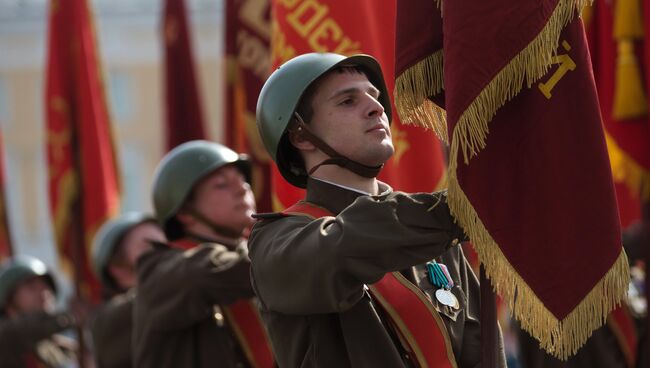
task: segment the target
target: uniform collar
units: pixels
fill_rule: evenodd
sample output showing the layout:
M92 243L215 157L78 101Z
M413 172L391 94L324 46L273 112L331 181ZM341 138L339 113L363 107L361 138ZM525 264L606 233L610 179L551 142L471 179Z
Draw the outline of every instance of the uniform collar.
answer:
M355 201L358 197L370 195L357 190L339 184L325 181L309 177L307 183L307 189L306 200L319 206L326 208L331 212L337 214ZM392 188L383 182L378 182L380 194L374 197L382 197L393 191Z

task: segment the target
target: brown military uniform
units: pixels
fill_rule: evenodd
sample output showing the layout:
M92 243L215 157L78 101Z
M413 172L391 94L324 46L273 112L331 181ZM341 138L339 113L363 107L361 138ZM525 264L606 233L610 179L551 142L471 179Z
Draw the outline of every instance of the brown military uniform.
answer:
M91 329L94 345L94 353L98 368L127 368L131 367L132 355L131 343L133 302L135 297L135 290L116 296L99 308L92 324Z
M42 366L52 368L64 367L75 360L76 343L68 338L56 334L73 326L73 319L69 314L65 313L53 315L42 312L25 314L13 319L2 317L0 321L0 368L21 368L33 366Z
M226 246L218 244L202 244L186 251L156 244L155 249L141 256L138 261L138 294L134 304L134 331L133 336L134 366L140 368L213 367L244 367L249 366L231 330L219 312L218 305L227 305L243 298L251 298L253 294L249 278L250 262L243 251L229 250Z
M387 272L399 271L426 294L442 317L450 337L458 367L480 367L479 285L460 248L452 245L453 240L465 236L450 217L444 194L411 194L393 192L383 183L380 188L384 193L378 196L368 196L311 178L308 183L306 200L337 214L335 218L311 219L305 216L279 217L270 216L254 226L249 243L253 284L261 303L261 313L270 335L279 367L405 367L413 365L411 360L395 337L364 286L378 282ZM434 296L436 289L427 279L424 263L433 259L447 266L455 285L452 291L459 301L461 308L455 309L439 304ZM498 347L501 366L505 366L502 342L499 338Z

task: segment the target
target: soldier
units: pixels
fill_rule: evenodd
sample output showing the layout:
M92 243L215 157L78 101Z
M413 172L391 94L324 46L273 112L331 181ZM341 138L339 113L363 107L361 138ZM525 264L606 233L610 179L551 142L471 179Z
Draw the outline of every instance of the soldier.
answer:
M252 231L249 243L252 280L279 365L285 367L403 367L408 366L475 367L480 365L479 285L458 244L464 237L463 230L455 225L446 203L446 193L424 193L412 194L397 192L375 178L394 152L389 124L391 113L389 96L378 62L368 55L345 56L329 53L312 53L299 56L280 66L265 83L257 103L257 124L265 146L285 179L295 186L307 189L306 199L280 213L262 215ZM502 366L504 362L502 341L498 345Z
M156 216L172 246L158 246L141 257L138 266L139 289L134 311L134 327L135 367L271 367L273 361L263 328L251 299L254 295L250 283L249 272L250 266L243 234L251 226L255 203L250 186L250 165L247 159L222 145L205 141L192 141L178 146L167 154L158 166L154 180L153 193Z
M6 261L0 269L0 366L4 368L21 367L63 367L75 361L78 348L76 342L58 333L73 327L85 317L85 308L75 303L72 312L54 312L57 289L53 276L43 262L35 258L27 256L17 256Z
M153 242L164 243L166 240L164 234L153 217L143 213L131 212L122 215L103 224L94 239L92 258L95 272L102 283L107 302L101 306L97 312L91 327L95 351L95 358L99 368L118 367L130 367L132 359L131 339L132 329L132 313L133 303L136 293L137 276L135 271L137 259L145 252L151 249Z

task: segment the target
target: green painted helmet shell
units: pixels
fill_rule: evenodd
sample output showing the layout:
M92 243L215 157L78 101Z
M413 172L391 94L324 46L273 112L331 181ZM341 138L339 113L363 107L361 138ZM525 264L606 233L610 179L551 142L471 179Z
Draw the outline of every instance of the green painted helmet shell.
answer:
M113 218L103 224L97 232L94 238L92 252L93 271L100 281L108 286L114 287L114 280L111 278L106 269L110 260L114 253L117 246L124 238L127 232L136 226L149 221L155 221L154 216L141 212L129 212Z
M379 99L390 121L392 115L389 95L379 63L372 56L360 54L348 57L333 53L308 53L291 59L274 71L265 83L260 93L256 107L257 127L267 150L275 162L284 178L293 185L304 188L306 184L307 177L306 173L293 170L287 161L284 144L289 142L282 142L288 125L304 93L311 84L328 71L340 65L351 65L359 67L366 73L369 80L381 92Z
M43 277L50 286L56 295L57 289L54 279L45 263L38 259L27 255L21 255L10 258L0 268L0 310L4 309L10 295L19 283L32 277L38 276Z
M237 153L225 146L220 144L203 140L197 140L180 144L165 155L159 164L154 175L153 190L153 203L155 211L155 216L169 240L175 240L183 237L184 233L181 224L176 220L175 216L196 184L204 177L225 165L232 164L239 168L249 183L251 182L251 165L246 155Z

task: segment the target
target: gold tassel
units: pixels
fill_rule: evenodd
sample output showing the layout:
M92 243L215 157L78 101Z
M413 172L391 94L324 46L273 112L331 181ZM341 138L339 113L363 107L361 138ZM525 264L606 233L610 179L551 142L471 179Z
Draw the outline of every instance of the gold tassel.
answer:
M613 178L615 182L623 183L629 188L632 193L638 194L643 201L650 201L650 170L645 169L640 165L621 148L618 146L613 137L606 133L606 139L612 172Z
M644 92L638 63L635 54L633 41L629 39L618 41L618 51L612 116L617 120L622 120L645 116L647 113L647 105L646 96Z
M638 0L616 0L614 19L614 39L618 40L625 39L638 39L642 38L644 33L643 24L641 17L641 8Z

